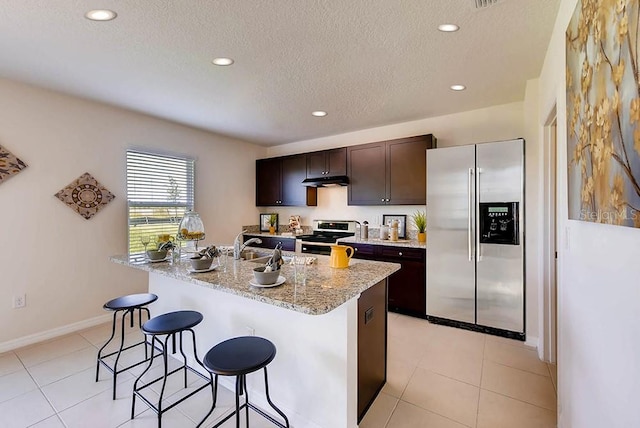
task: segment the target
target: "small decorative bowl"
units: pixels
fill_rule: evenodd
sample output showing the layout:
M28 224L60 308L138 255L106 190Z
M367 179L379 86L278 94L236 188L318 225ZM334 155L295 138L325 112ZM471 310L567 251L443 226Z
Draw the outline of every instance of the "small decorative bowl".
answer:
M165 250L157 251L159 250L147 250L146 253L148 258L153 261L166 259L168 252Z
M268 285L276 283L280 273L280 270L271 271L269 272L265 272L265 267L258 267L253 269L253 272L256 283L262 285Z
M208 269L212 266L213 258L206 258L204 257L200 258L194 257L190 259L191 265L194 270L203 270Z

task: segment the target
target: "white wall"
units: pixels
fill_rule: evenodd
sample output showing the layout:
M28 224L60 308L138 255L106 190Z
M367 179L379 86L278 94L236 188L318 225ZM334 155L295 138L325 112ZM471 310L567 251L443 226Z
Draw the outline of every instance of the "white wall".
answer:
M527 342L535 347L538 342L538 292L539 272L538 250L535 234L539 233L538 224L540 220L538 212L538 167L536 123L537 103L537 81L528 82L525 102L511 103L460 113L369 129L317 139L298 142L269 148L268 156L277 156L312 151L431 133L438 139L438 147L444 147L510 139L524 137L526 141L526 185L527 277L526 311ZM409 215L419 209L424 210L424 206L406 206L372 207L347 206L347 187L318 189L318 208L262 208L266 210L280 213L282 221L292 214L301 214L303 224L309 224L314 218L333 219L355 219L361 221L368 220L372 227L380 224L382 214L405 214Z
M626 227L619 227L568 220L567 203L566 107L565 86L565 32L578 0L562 0L556 24L540 79L539 120L544 120L557 101L558 135L558 218L560 237L559 260L558 321L558 360L559 426L563 428L624 428L640 426L640 408L634 404L640 392L640 288L638 284L640 265L637 261L637 253L640 246L640 230Z
M20 344L37 334L103 315L102 305L110 298L147 289L147 276L143 273L111 263L108 256L127 252L125 149L134 147L196 156L196 210L203 216L208 242L230 243L243 224L256 224L258 214L254 197L255 159L266 155L264 148L128 111L5 80L0 79L0 143L29 165L24 171L0 185L0 220L3 242L0 246L0 335L0 350ZM90 172L117 197L91 220L85 220L54 197L55 193L84 172ZM12 309L12 296L26 292L27 306L22 309Z

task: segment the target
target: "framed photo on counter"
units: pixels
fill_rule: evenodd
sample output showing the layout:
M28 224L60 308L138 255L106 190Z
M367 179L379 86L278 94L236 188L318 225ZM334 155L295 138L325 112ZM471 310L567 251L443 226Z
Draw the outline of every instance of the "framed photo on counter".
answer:
M260 214L260 223L259 221L260 228L260 232L269 232L272 224L276 231L278 230L278 214L274 213L268 213L264 214Z
M398 220L398 239L405 239L406 235L406 215L383 215L382 222L385 225L391 227L391 222L394 220Z

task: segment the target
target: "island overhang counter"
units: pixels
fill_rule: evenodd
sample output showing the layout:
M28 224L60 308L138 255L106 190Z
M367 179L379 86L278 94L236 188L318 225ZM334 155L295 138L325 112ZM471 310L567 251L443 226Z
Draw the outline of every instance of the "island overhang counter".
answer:
M160 297L150 308L153 316L176 310L195 310L203 313L204 321L196 327L198 357L202 357L210 347L228 338L253 334L270 339L277 348L276 358L269 366L269 390L272 399L288 416L293 427L331 428L336 427L354 428L386 379L386 309L387 277L401 268L399 264L352 259L347 269L329 268L329 257L321 256L307 268L307 282L304 286L294 284L293 267L286 264L281 269L286 282L274 288L258 288L250 285L253 268L259 265L250 261L229 260L225 270L218 269L205 273L191 273L189 261L153 263L126 256L113 256L111 261L149 272L149 291ZM247 376L247 385L253 402L263 409L268 409L262 376ZM232 390L233 380L221 378L221 384ZM191 354L188 358L191 366L198 368Z

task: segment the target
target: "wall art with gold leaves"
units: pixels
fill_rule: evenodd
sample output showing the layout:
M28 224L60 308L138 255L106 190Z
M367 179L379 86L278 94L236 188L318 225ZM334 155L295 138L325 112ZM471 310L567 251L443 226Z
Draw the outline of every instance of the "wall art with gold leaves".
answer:
M566 32L567 88L567 142L569 218L579 220L634 227L640 227L640 88L638 56L640 8L638 0L579 0L575 11Z
M88 172L84 174L59 191L55 196L83 217L88 220L115 198L113 194L103 186L92 176Z
M0 146L0 184L9 178L19 173L28 166L27 165L4 147Z

